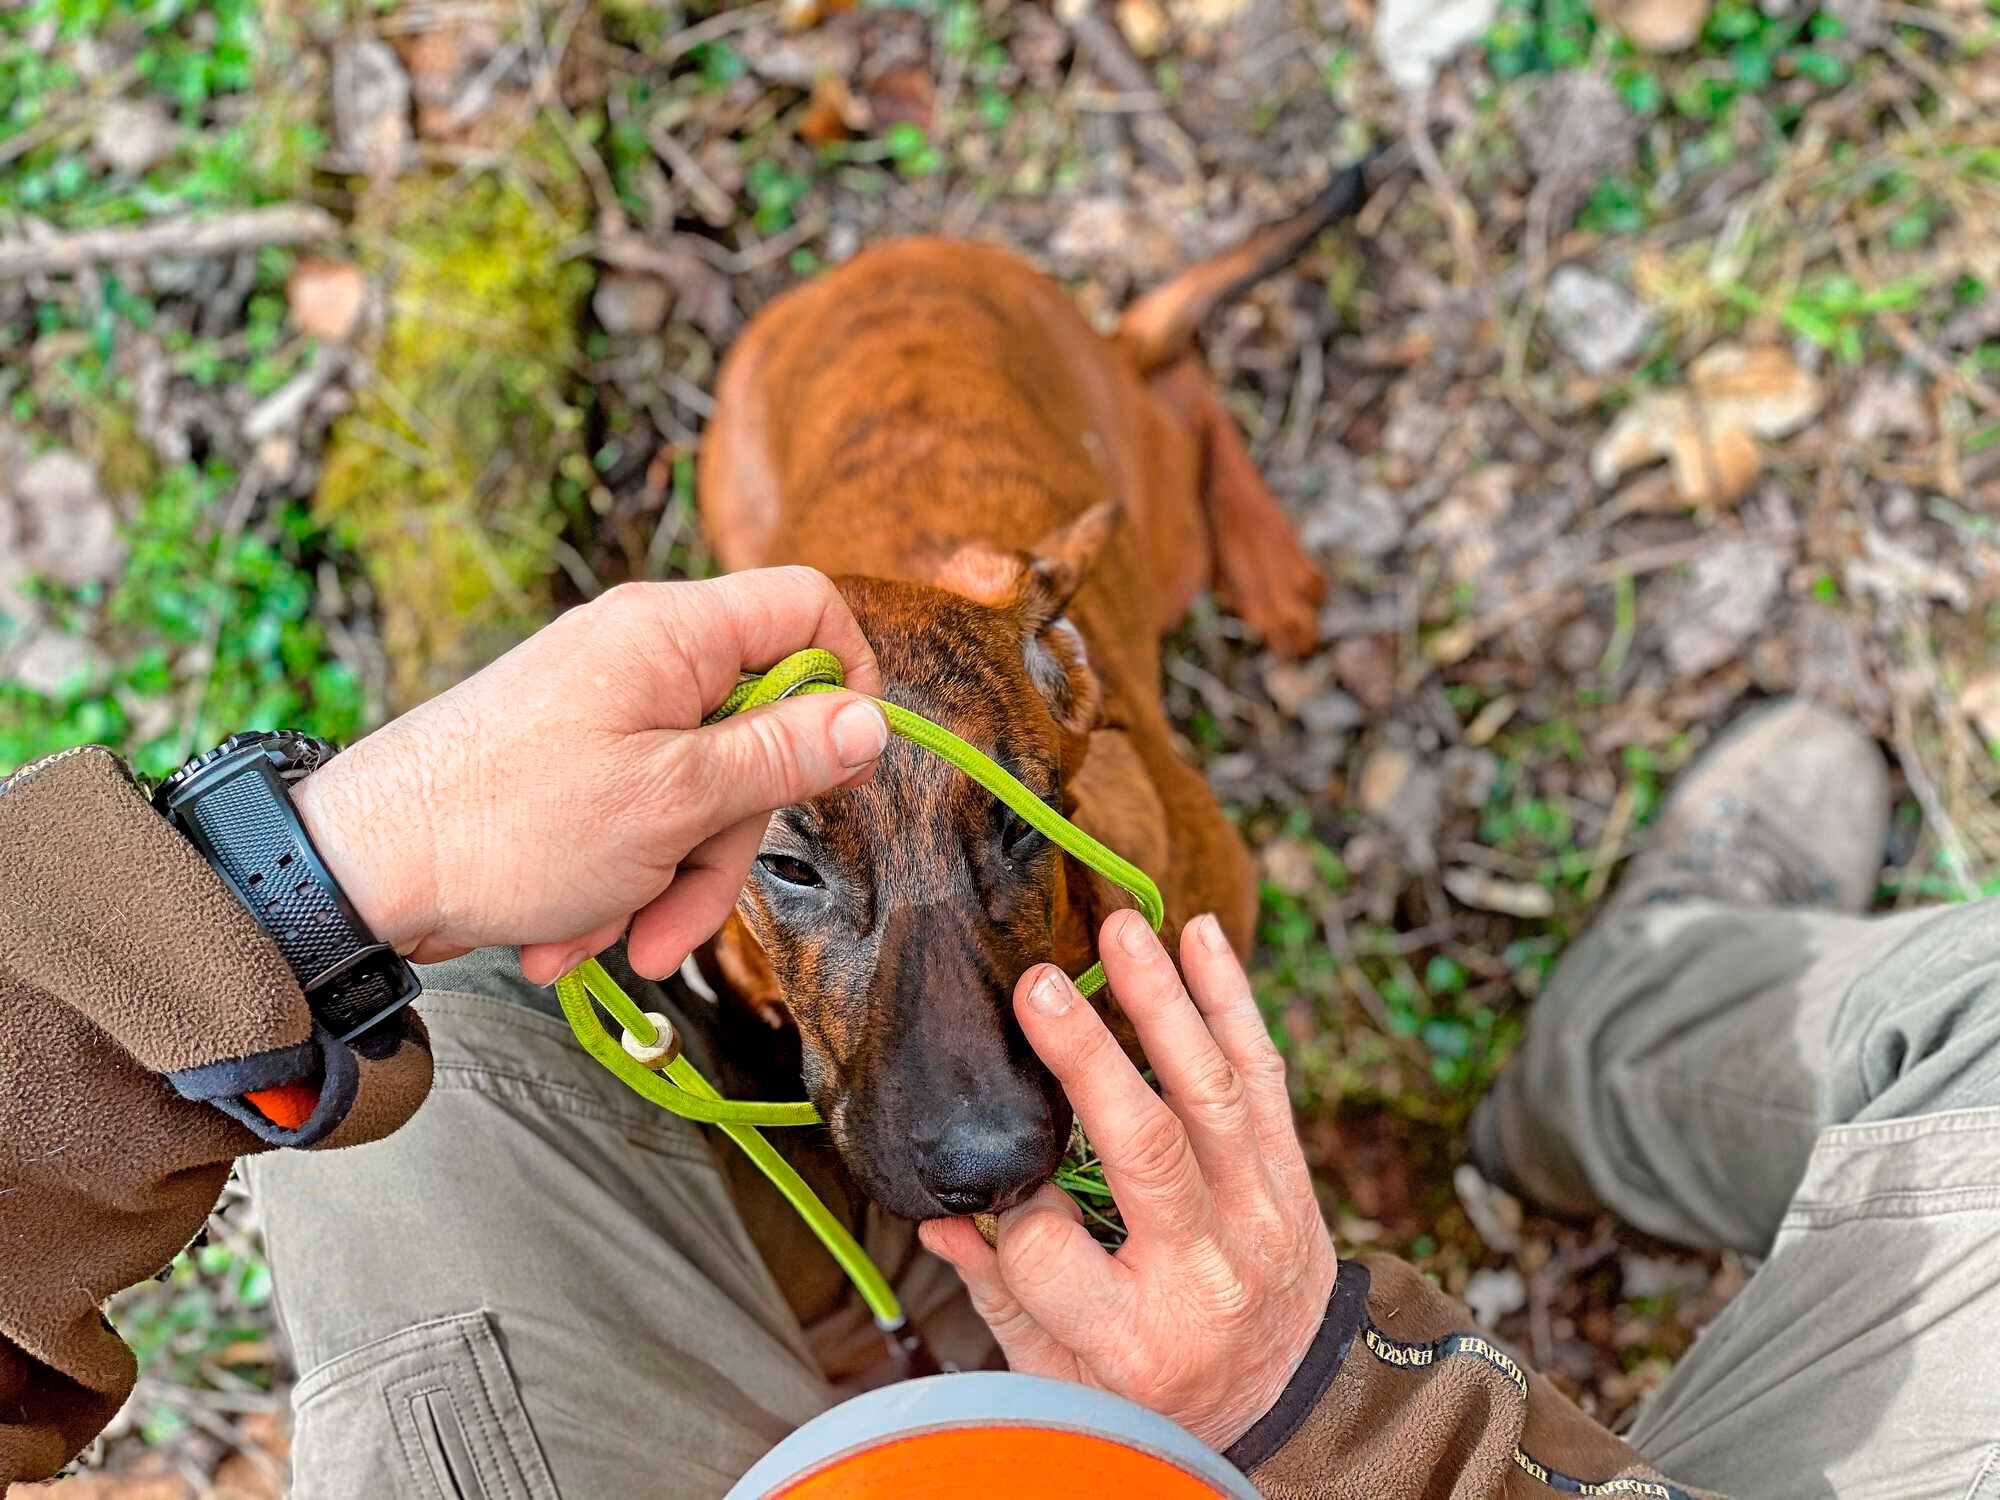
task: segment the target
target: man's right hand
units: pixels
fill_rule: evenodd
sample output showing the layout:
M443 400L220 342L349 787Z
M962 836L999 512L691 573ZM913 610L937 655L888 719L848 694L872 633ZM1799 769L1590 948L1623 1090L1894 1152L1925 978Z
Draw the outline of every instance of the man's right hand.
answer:
M1044 965L1022 976L1014 1007L1027 1038L1063 1086L1102 1163L1130 1235L1114 1257L1095 1244L1071 1198L1051 1185L1001 1216L997 1249L989 1249L968 1218L932 1220L919 1229L925 1246L955 1267L1014 1370L1095 1385L1168 1415L1219 1450L1231 1446L1275 1404L1314 1342L1328 1306L1337 1267L1292 1118L1283 1065L1254 1002L1247 978L1213 916L1187 923L1180 943L1188 989L1140 914L1124 911L1105 923L1099 945L1111 991L1136 1028L1165 1096L1150 1089L1097 1015L1058 968Z
M738 896L772 810L869 777L889 735L883 713L858 695L881 688L873 655L833 583L811 568L744 572L708 582L628 584L568 613L476 675L373 734L294 788L294 800L317 848L378 938L422 963L492 944L520 944L526 977L545 984L628 932L628 959L639 974L661 977L722 925ZM745 671L758 671L811 646L839 656L852 692L804 695L702 728Z

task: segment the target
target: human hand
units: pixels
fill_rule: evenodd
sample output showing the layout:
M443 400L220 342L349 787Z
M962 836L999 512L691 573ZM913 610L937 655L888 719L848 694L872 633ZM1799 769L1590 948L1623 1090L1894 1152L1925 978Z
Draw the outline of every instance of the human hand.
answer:
M1337 1264L1292 1121L1283 1065L1257 1011L1246 977L1214 917L1200 917L1183 929L1180 953L1194 1001L1141 915L1124 911L1106 921L1099 940L1110 989L1136 1029L1165 1096L1149 1088L1100 1019L1059 969L1044 964L1021 977L1014 1007L1027 1038L1063 1086L1101 1161L1130 1236L1114 1256L1095 1244L1070 1197L1049 1185L1001 1216L997 1248L989 1248L968 1218L933 1220L919 1228L924 1245L954 1266L1014 1370L1076 1381L1123 1395L1172 1418L1218 1449L1228 1448L1274 1405L1314 1342L1332 1291Z
M759 671L808 646L832 650L858 693L880 691L875 659L833 583L811 568L745 572L706 582L630 584L570 611L482 671L358 743L292 789L294 802L322 857L378 938L423 963L488 944L519 944L525 976L544 984L627 934L631 966L650 978L667 974L723 923L738 897L772 810L869 777L889 735L882 712L853 693L808 694L701 728L746 670Z

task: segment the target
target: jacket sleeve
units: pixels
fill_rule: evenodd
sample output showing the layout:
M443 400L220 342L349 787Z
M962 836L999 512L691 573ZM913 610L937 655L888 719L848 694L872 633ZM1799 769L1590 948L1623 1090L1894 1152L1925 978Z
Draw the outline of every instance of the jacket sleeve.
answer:
M1558 1493L1653 1497L1657 1500L1715 1500L1712 1495L1669 1481L1501 1347L1478 1334L1466 1310L1407 1264L1389 1256L1344 1260L1320 1335L1277 1405L1227 1453L1269 1500L1541 1500Z
M348 1047L317 1026L284 959L220 879L153 810L117 757L93 746L49 758L0 783L0 1485L56 1473L113 1417L134 1384L135 1360L101 1313L109 1295L158 1272L202 1230L236 1156L276 1145L334 1147L383 1136L411 1115L429 1088L430 1058L420 1024L409 1014ZM244 1096L288 1088L309 1107L270 1117Z

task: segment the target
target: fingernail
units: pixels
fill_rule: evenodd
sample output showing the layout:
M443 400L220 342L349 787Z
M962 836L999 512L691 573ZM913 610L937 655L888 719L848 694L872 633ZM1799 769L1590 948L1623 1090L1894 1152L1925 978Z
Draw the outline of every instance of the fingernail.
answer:
M857 700L842 708L834 717L831 728L835 748L842 765L849 769L858 769L874 762L886 747L889 731L885 716L871 704Z
M1152 934L1143 917L1134 912L1122 918L1117 936L1121 946L1129 955L1144 956L1149 953L1153 944Z
M1029 991L1028 1002L1038 1013L1052 1017L1061 1016L1070 1010L1072 990L1068 981L1052 968L1045 968Z
M1213 913L1200 918L1198 922L1197 934L1202 946L1211 952L1219 954L1231 952L1230 944L1220 925L1219 920Z

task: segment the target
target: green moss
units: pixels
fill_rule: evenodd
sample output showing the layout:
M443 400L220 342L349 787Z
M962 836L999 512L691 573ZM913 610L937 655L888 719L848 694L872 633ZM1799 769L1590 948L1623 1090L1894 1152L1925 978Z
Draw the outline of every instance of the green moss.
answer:
M590 468L582 447L583 415L566 393L578 351L579 307L592 282L588 265L562 254L588 226L586 196L567 178L526 191L512 176L487 176L443 185L439 179L410 178L370 202L360 237L375 271L389 281L391 314L371 358L375 374L331 438L314 512L364 555L377 594L397 708L446 687L541 623L548 609L549 542L560 530L565 507L580 507Z

